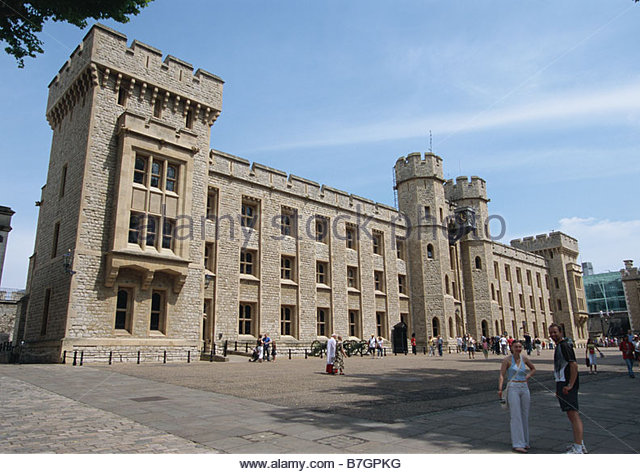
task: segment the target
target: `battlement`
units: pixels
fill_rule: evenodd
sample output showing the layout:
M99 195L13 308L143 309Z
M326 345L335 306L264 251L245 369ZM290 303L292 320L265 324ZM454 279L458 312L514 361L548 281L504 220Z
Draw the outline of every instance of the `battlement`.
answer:
M486 187L486 181L478 176L472 176L470 180L467 176L458 176L454 184L454 180L447 180L444 185L445 195L446 200L457 201L467 199L476 199L488 201Z
M254 162L253 163L243 158L216 150L210 150L209 172L231 177L253 184L299 197L306 200L310 200L338 208L350 213L357 212L386 222L393 221L401 228L404 224L404 220L396 208L304 178Z
M146 90L167 93L185 101L189 101L194 108L197 103L202 110L211 109L220 112L222 104L222 87L224 80L202 69L194 70L191 64L169 55L162 59L162 51L134 39L129 47L125 35L96 22L91 28L49 85L49 96L47 106L47 116L61 101L65 101L69 89L75 90L79 88L77 84L79 78L86 76L95 85L106 83L110 77L116 77L119 82L126 77L133 80L129 85L138 84Z
M533 252L536 251L551 249L565 249L577 254L579 252L577 239L558 231L547 234L539 234L534 237L532 236L525 237L521 239L514 239L509 243L514 247Z
M399 184L407 180L414 178L434 178L443 181L443 173L442 158L432 153L427 152L423 156L418 152L409 154L405 157L400 157L396 162L394 166L396 179L396 183Z

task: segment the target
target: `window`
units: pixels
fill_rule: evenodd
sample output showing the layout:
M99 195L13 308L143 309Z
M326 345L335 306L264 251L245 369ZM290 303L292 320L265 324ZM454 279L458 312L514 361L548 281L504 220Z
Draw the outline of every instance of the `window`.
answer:
M240 273L247 275L255 275L256 265L256 252L252 250L242 249L240 256Z
M397 258L401 260L405 260L405 244L404 240L400 238L396 238L396 244Z
M239 335L253 335L254 331L254 317L253 319L254 312L252 304L244 303L240 303L239 308Z
M527 284L528 286L532 286L532 275L530 270L527 270L526 273L527 280Z
M496 291L496 297L500 307L501 305L502 307L502 302L501 293L499 289L497 290Z
M241 209L241 226L249 228L256 228L257 224L257 206L243 201Z
M376 312L376 335L380 337L386 338L386 316L384 312Z
M135 158L134 171L134 175L133 182L142 185L146 185L146 176L148 160L144 157L137 154Z
M406 281L406 276L404 275L398 275L398 289L399 293L403 294L407 294Z
M315 241L323 243L328 243L328 219L323 217L315 216Z
M206 219L212 219L216 216L217 210L217 190L214 188L209 188L207 196L206 213Z
M455 248L454 246L450 246L449 250L450 264L450 269L453 270L455 269L455 263L456 259L455 254Z
M129 223L128 241L129 243L138 244L140 243L140 238L141 228L143 224L143 214L132 212L131 211Z
M384 275L382 271L374 271L374 276L375 290L380 292L384 292Z
M167 168L166 183L165 187L166 191L177 192L178 168L177 166L168 163Z
M491 295L492 300L496 301L495 294L495 288L493 282L491 285L491 293L492 297Z
M558 311L562 311L562 303L561 299L557 299L557 309Z
M116 306L115 323L114 328L117 330L123 330L130 331L131 323L131 298L132 290L127 288L119 288L116 297Z
M506 281L511 281L510 276L510 266L505 264L505 277Z
M578 299L577 297L578 304L578 308L580 311L584 311L585 310L584 299L579 297Z
M204 267L205 269L213 272L214 267L213 262L214 258L214 243L210 242L206 242L204 249Z
M432 320L432 329L433 335L434 337L438 337L440 334L440 328L439 319L436 317L435 316Z
M383 236L382 234L377 232L373 232L372 237L373 253L379 255L383 255Z
M360 329L359 312L358 310L349 310L349 337L359 337L360 333Z
M511 307L513 308L514 306L514 301L512 292L509 292L508 294L508 298L510 306Z
M59 198L60 198L64 197L66 184L67 172L68 166L66 163L62 168L61 172L60 185L59 194Z
M475 258L475 268L478 269L482 269L481 257L477 256Z
M287 236L296 237L297 214L295 210L283 207L282 206L280 220L280 225L281 235Z
M54 226L52 245L52 247L51 258L55 258L57 256L58 242L59 240L60 222L56 222Z
M530 304L531 309L534 309L534 305L536 305L534 303L535 299L534 301L534 296L532 295L529 296Z
M519 294L519 302L520 308L523 308L523 310L525 306L524 303L524 296L523 294Z
M152 331L156 331L165 332L165 315L164 294L158 291L153 291L152 294L151 304L150 323L149 329Z
M551 298L548 299L548 303L549 311L552 312L553 312L552 302Z
M541 278L540 273L536 273L536 279L537 287L540 288L541 288Z
M427 258L432 259L434 258L434 251L433 246L432 244L428 244L427 247Z
M44 304L43 307L43 314L41 324L41 328L40 335L43 336L46 334L49 316L50 308L50 304L51 294L52 290L49 288L45 290Z
M327 285L329 281L328 276L328 262L318 261L316 263L316 283L323 284Z
M580 276L576 275L575 278L575 285L577 289L581 289L582 287L582 282Z
M317 336L328 336L329 332L329 326L328 322L329 308L317 308Z
M549 276L547 275L545 275L545 282L546 288L548 291L549 287Z
M162 248L166 249L173 250L174 238L175 224L175 220L165 218L163 225L162 244Z
M347 283L349 288L359 289L357 288L359 288L358 283L359 283L358 278L358 271L357 267L353 267L349 266L347 268Z
M445 294L450 294L449 283L450 283L448 275L445 275Z
M281 256L281 279L286 280L294 280L294 273L295 267L294 263L296 258L289 256Z
M357 228L350 224L346 224L345 229L346 247L350 249L357 250Z
M431 213L430 206L424 206L424 212L425 220L427 220L431 219Z
M499 267L498 262L494 262L494 277L499 280L500 276L499 275Z
M159 161L153 160L151 167L151 174L150 185L151 187L160 189L162 184L163 162Z
M554 285L556 289L557 289L561 288L559 286L559 281L557 277L554 277Z
M280 330L280 334L284 336L294 336L294 314L295 308L291 306L281 306Z
M439 208L440 220L442 222L444 222L443 208Z
M154 106L153 116L157 118L161 118L163 104L161 99L156 99Z
M545 311L544 304L544 302L543 297L539 297L539 301L540 311L543 312Z
M156 243L157 234L158 228L158 217L152 216L147 216L146 237L146 246L151 247L155 247Z
M122 106L126 106L127 92L124 86L120 86L118 89L117 103Z
M193 128L194 119L194 115L192 110L189 110L186 115L185 120L185 122L186 128L191 129Z
M454 280L451 282L452 286L452 290L453 296L455 299L459 299L458 294L457 285L455 280Z
M521 269L517 267L516 270L516 279L517 283L521 284L522 282L522 278Z

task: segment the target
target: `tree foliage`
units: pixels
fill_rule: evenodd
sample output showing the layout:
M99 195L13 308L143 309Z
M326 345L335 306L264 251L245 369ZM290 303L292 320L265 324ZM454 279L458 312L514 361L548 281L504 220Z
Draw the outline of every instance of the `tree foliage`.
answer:
M141 9L147 6L152 0L33 0L29 1L11 0L0 0L0 41L7 43L6 52L15 57L20 68L24 67L24 57L35 57L39 53L43 53L43 42L39 39L37 34L42 32L44 22L50 19L54 21L65 21L81 28L87 27L87 18L99 19L112 19L121 23L125 23L129 21L128 15L137 15Z

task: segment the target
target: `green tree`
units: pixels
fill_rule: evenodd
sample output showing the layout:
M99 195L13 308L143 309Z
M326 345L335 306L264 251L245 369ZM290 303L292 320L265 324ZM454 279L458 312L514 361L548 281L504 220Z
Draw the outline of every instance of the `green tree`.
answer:
M42 31L45 21L50 19L54 21L65 21L81 28L87 27L87 18L100 19L112 19L121 23L125 23L129 21L128 15L137 15L141 9L147 6L152 0L32 0L28 1L12 0L0 0L0 41L8 44L4 51L16 58L19 68L24 67L24 57L36 57L36 53L43 53L42 42L36 35Z

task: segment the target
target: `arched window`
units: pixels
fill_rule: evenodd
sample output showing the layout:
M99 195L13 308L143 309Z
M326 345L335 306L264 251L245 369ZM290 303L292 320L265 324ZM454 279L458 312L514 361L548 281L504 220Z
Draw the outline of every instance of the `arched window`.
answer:
M475 268L478 269L482 269L482 265L481 258L478 256L476 256L475 259Z
M450 293L449 288L449 279L448 275L445 275L445 294L449 294Z
M449 328L449 337L454 337L454 331L453 320L450 316L449 320L449 324L448 322Z
M436 317L434 317L432 321L432 324L433 336L437 337L441 335L440 334L439 319Z
M494 300L496 299L495 297L495 289L494 284L491 284L491 296L492 300L496 301Z
M427 247L427 256L429 259L433 259L434 257L434 251L433 246L432 244L428 244Z

